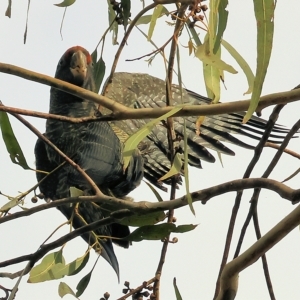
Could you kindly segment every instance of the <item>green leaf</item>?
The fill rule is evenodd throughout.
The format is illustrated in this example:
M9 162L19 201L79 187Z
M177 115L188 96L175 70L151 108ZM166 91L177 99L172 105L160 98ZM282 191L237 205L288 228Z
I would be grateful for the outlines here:
M21 148L15 136L8 117L6 113L2 111L0 111L0 126L2 133L3 140L6 146L7 150L10 155L11 161L14 163L19 165L25 169L31 169L28 165L25 158Z
M70 187L70 196L73 197L77 197L85 195L83 194L85 193L81 190L75 187Z
M120 224L129 226L138 227L148 225L153 225L164 220L166 217L165 213L163 212L154 212L144 215L134 215L129 217L125 217L125 218L119 221Z
M182 300L182 298L176 283L176 278L174 277L173 281L174 291L175 289L176 300Z
M170 170L163 176L157 181L162 181L168 178L178 174L181 172L182 166L182 161L183 155L178 153L176 153L173 163Z
M251 101L247 112L243 119L243 123L247 122L255 111L259 102L264 80L265 78L271 55L272 49L274 29L274 11L275 7L274 0L254 0L254 8L257 26L257 64L256 73Z
M111 25L110 27L110 31L112 31L112 43L113 45L117 45L118 44L117 40L118 34L118 25L116 21L115 23L116 13L114 9L113 11L112 3L111 5L110 0L107 0L108 6L108 11L109 25Z
M124 28L125 30L125 32L128 24L128 22L129 18L131 14L131 0L121 0L121 5L123 13Z
M32 268L29 275L28 283L36 283L55 279L59 279L63 277L60 272L60 271L65 265L65 260L62 254L62 248L60 251L52 253L49 254L44 257L41 263Z
M186 121L184 118L184 177L186 189L186 195L191 212L195 215L195 211L193 207L193 202L190 194L189 187L189 181L188 162L188 147L187 138L186 125Z
M144 15L140 17L136 23L136 25L147 24L149 24L151 22L153 15ZM169 14L169 12L165 6L162 6L161 12L159 16L156 18L159 18L166 15L167 17Z
M182 109L183 105L179 105L175 107L171 110L171 111L156 119L151 121L144 126L139 130L127 139L127 140L124 145L123 156L123 168L125 171L130 161L131 155L135 152L137 148L139 143L152 131L152 128L162 120L166 119L170 117Z
M0 208L0 212L6 212L10 210L12 208L16 206L20 203L20 199L16 197L17 198L10 198L10 201L5 204Z
M159 240L163 239L173 232L179 233L183 233L194 229L197 225L181 225L177 227L176 226L175 224L171 223L163 223L165 224L143 226L138 228L125 238L123 239L130 241L138 242L144 240Z
M155 8L151 18L151 20L148 31L148 37L147 41L150 41L152 38L153 33L155 28L157 19L161 16L163 9L163 5L159 4L155 7Z
M217 8L218 6L218 24L217 33L214 44L213 53L216 54L220 47L220 43L222 39L224 31L225 31L228 19L228 14L229 14L226 8L228 4L228 0L219 0L218 3Z
M144 15L142 16L137 20L136 25L149 24L151 22L152 16L153 15Z
M177 226L175 230L173 232L179 233L183 233L194 230L198 225L188 224L190 225L181 225Z
M94 63L94 70L93 72L95 80L95 92L98 93L99 93L100 87L102 83L105 73L106 67L105 63L102 58L101 56L97 62L97 48L96 48L91 55L93 63Z
M248 90L243 95L252 93L253 89L254 81L255 78L253 73L249 65L248 64L240 54L235 50L233 46L223 39L221 43L222 43L223 47L227 50L236 61L239 65L243 71L246 76L248 83Z
M66 295L69 294L75 297L76 298L77 298L73 290L64 282L60 282L58 289L58 293L61 298L62 298Z
M214 45L215 45L216 35L218 20L218 10L219 0L211 0L213 1L209 1L209 18L208 29L207 33L209 45L208 43L208 51L209 53L213 53Z
M146 181L144 181L148 186L156 197L156 199L160 202L164 201L163 200L159 193L157 191L153 186L152 184Z
M62 7L66 7L70 6L74 4L76 0L64 0L64 1L58 4L54 4L55 6Z
M198 46L195 55L198 58L204 63L215 67L218 69L226 71L233 74L235 74L238 72L230 65L229 65L222 60L216 55L211 52L209 52L209 47L208 49L209 43L207 39L203 44Z
M176 225L171 223L163 223L165 224L153 225L149 225L140 227L134 231L127 237L125 238L126 240L138 242L144 240L160 240L164 238L170 234L176 227Z
M93 269L90 272L81 279L76 288L77 289L76 296L76 297L80 297L87 287L90 281Z
M66 275L68 276L72 276L78 274L86 265L89 259L89 256L90 252L88 251L84 253L84 255L76 259L70 263L66 265L60 270L62 277Z

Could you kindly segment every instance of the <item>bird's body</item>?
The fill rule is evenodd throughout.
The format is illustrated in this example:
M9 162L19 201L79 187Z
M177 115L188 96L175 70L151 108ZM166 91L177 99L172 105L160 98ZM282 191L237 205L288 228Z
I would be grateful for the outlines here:
M143 160L138 150L133 155L129 165L124 173L123 168L122 144L108 123L104 122L97 122L73 123L47 119L45 136L69 157L79 165L93 180L103 193L112 194L117 197L124 197L140 184L143 174ZM93 69L90 55L86 50L80 47L73 47L66 51L59 62L55 76L57 78L90 90L94 91ZM70 187L76 187L84 191L87 196L93 194L91 187L77 170L71 165L66 163L39 185L46 199L56 200L70 196ZM51 88L49 113L71 117L87 117L99 114L93 102L73 96L55 88ZM39 139L35 145L36 169L49 172L61 164L64 160L56 151ZM89 202L79 203L78 213L84 220L75 215L72 224L75 229L87 224L102 219L104 215L100 208ZM113 267L119 273L117 260L110 239L99 239L101 247L95 245L96 240L93 234L84 234L83 238L98 250L102 247L101 254ZM121 238L130 234L127 226L114 224L100 227L94 233L100 236L112 236ZM74 212L74 206L63 205L58 208L69 220ZM124 247L129 247L128 241L116 241L116 243ZM37 178L39 182L46 175L37 172Z

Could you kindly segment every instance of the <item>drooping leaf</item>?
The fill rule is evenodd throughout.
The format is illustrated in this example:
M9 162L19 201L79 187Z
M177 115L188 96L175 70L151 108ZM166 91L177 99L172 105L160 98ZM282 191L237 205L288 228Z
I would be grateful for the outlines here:
M121 0L121 6L123 14L123 21L125 32L128 24L128 22L129 18L131 14L131 0Z
M17 198L11 198L9 202L5 203L0 209L0 212L6 212L10 210L12 208L16 206L20 203L20 199L16 197Z
M2 111L0 111L0 126L4 143L5 143L7 150L10 155L11 161L14 163L19 165L25 169L31 169L28 165L25 158L21 148L15 136L8 117L6 113Z
M190 194L189 185L189 179L188 160L188 147L187 138L186 125L186 121L184 118L184 177L186 189L186 195L191 212L195 215L195 211L193 207L193 202Z
M238 72L230 65L229 65L222 60L216 55L211 52L209 52L209 42L207 39L203 44L198 46L196 52L195 51L195 56L200 59L203 63L214 66L218 69L226 71L233 74L235 74Z
M175 224L171 223L163 223L165 224L151 225L143 226L138 228L134 231L128 236L125 239L129 241L133 241L138 242L144 240L160 240L166 237L171 233L174 232L179 233L183 233L194 229L197 225L181 225L177 227L176 226Z
M173 282L173 286L175 291L176 299L177 300L182 300L182 299L181 295L177 286L176 279L174 276Z
M274 29L274 13L275 5L274 0L254 0L254 8L257 25L257 62L256 73L254 83L253 91L250 104L247 112L243 119L243 123L247 122L255 111L259 102L264 80L265 78L271 55L272 49Z
M76 296L76 297L80 297L87 287L90 281L93 269L90 272L81 279L76 288L77 289Z
M54 4L55 6L62 7L66 7L70 6L74 4L76 0L64 0L64 1L58 4Z
M146 40L150 41L152 38L153 33L155 28L157 19L161 16L163 8L164 7L160 4L155 7L155 8L152 15L151 20L148 31L148 39Z
M69 294L75 297L76 298L77 298L73 290L64 282L60 282L58 289L58 293L61 298L62 298L66 295Z
M207 92L207 96L211 99L212 99L214 103L217 103L220 99L220 73L219 69L212 65L207 64L203 62L203 72L206 90Z
M182 109L183 105L179 105L179 106L174 107L171 111L156 119L151 121L144 126L139 130L127 139L127 140L124 145L123 156L123 169L126 170L132 155L137 148L138 144L151 132L152 128L162 120L166 119L166 118L170 117Z
M151 23L152 15L144 15L140 17L136 23L136 25L147 24ZM157 18L159 18L166 15L167 17L169 14L169 12L165 6L162 6L161 13Z
M110 0L107 0L108 6L108 15L109 21L110 31L112 31L112 43L113 45L117 45L118 44L117 40L118 36L118 24L119 23L115 22L116 14L115 10L114 10Z
M248 83L248 90L243 95L252 93L253 89L254 81L255 78L253 73L250 67L246 61L244 59L228 42L223 39L222 42L221 42L224 47L231 55L234 58L241 68L246 76Z
M146 181L144 181L148 186L156 197L156 199L160 202L164 201L163 200L159 193L157 191L152 185L152 184Z
M96 48L91 55L93 63L94 63L94 70L93 72L95 80L95 92L98 93L100 89L101 84L103 80L105 73L106 66L104 61L103 60L101 56L97 62L97 48Z
M176 153L173 163L170 169L165 175L161 177L158 181L162 181L166 179L171 177L180 173L182 168L182 161L183 155L179 153Z
M218 2L218 23L217 32L214 44L213 53L216 54L220 47L220 44L222 40L223 35L227 25L228 17L228 10L226 10L226 8L228 4L228 0L224 0L220 1L220 0Z
M35 283L42 282L55 279L59 279L63 277L60 272L60 271L65 265L65 260L62 253L62 249L57 252L55 252L48 254L43 258L41 263L35 266L31 269L29 277L27 282L30 283Z
M90 252L88 251L84 253L84 255L76 259L70 263L66 265L65 264L65 268L61 270L62 274L69 276L72 276L78 274L86 265L89 260L89 258Z
M193 53L194 47L193 41L190 39L188 42L189 56Z
M219 1L217 0L212 0L214 1L209 1L209 19L207 35L208 39L208 52L212 54L215 52L213 52L214 48L216 39L217 28L218 24L218 9Z
M165 213L163 212L155 212L144 215L138 215L140 216L135 215L128 217L126 217L118 222L121 224L126 225L128 226L137 227L149 225L153 225L164 220L166 217Z

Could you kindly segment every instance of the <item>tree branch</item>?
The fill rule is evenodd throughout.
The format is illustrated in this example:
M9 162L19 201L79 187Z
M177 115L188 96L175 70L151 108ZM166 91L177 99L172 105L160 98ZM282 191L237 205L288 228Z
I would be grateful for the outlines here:
M172 201L154 202L150 202L146 201L132 202L104 195L100 195L98 196L83 196L66 198L37 206L24 211L14 213L0 218L0 224L15 219L31 215L40 211L66 204L73 203L79 203L84 201L97 202L104 208L102 209L113 210L116 206L120 209L127 209L138 215L143 215L154 212L180 208L186 206L188 203L185 195ZM239 179L223 183L212 187L190 193L194 203L200 201L205 204L214 197L230 192L237 192L245 189L262 188L274 191L282 198L287 200L294 204L298 203L300 200L300 189L293 189L284 184L272 179L262 178L250 178L245 179Z
M300 204L294 210L262 237L243 253L238 257L233 260L226 265L222 273L221 278L221 287L220 292L216 300L223 300L225 294L236 294L238 287L238 274L246 268L251 265L255 262L265 253L275 245L281 240L297 226L299 225L300 215Z
M51 86L76 96L92 101L109 109L114 113L100 118L103 121L131 119L135 119L156 118L172 110L172 107L154 108L142 108L140 109L128 108L121 104L107 97L100 95L79 87L52 77L12 65L8 64L0 63L0 72L9 74L24 78L25 79ZM249 108L250 100L240 100L242 101L237 101L212 105L186 105L178 112L173 116L192 116L199 115L203 116L245 111ZM258 105L257 111L260 111L266 107L273 105L288 103L300 100L300 89L294 89L294 90L266 95L262 97ZM12 112L22 114L22 112L16 110ZM37 112L33 112L32 114L34 117ZM5 109L0 107L1 111ZM7 107L6 111L10 111ZM40 117L44 117L41 114Z

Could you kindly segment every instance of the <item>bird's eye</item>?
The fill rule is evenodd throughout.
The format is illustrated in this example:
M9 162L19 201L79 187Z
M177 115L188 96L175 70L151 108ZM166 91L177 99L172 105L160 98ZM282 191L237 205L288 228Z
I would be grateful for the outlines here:
M59 65L63 65L63 60L60 60L59 63Z

